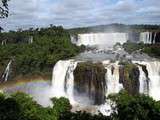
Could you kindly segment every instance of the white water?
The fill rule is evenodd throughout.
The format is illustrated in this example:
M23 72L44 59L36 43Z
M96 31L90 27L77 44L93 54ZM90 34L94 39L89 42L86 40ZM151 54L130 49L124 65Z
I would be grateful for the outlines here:
M5 83L7 81L9 76L10 68L12 61L13 60L10 60L2 76L2 80L3 78Z
M77 64L78 63L73 60L68 60L64 61L58 61L53 70L52 85L52 91L54 96L57 97L65 97L69 98L70 101L73 105L74 101L73 92L74 83L74 79L73 72L77 65ZM66 85L66 89L65 91L65 87Z
M119 83L119 67L118 62L114 63L110 63L110 64L106 66L104 63L106 62L103 62L104 65L107 70L105 78L106 78L106 82L107 86L106 96L108 96L110 94L114 93L118 93L123 87L123 85ZM112 68L114 68L113 73L112 75Z
M149 80L150 78L149 91L149 95L155 99L156 100L160 100L160 91L159 93L160 89L160 62L158 61L147 62L143 61L134 61L134 63L136 63L144 65L147 67L148 74Z
M156 37L156 33L153 34L152 32L142 32L144 33L140 33L140 41L146 44L152 44L153 43L154 45ZM153 41L152 42L152 37L153 37ZM153 36L152 36L152 35L153 35Z
M105 74L106 82L107 86L106 97L110 94L116 93L120 93L118 92L123 89L123 85L119 83L119 68L118 61L114 63L110 63L109 61L103 61L103 65L105 66L105 69L107 69L106 76ZM111 107L111 104L113 104L110 100L106 100L105 104L99 106L99 108L98 108L100 112L104 115L109 116L113 111ZM114 66L113 75L112 73L112 69Z
M73 92L74 94L74 77L73 73L77 65L77 62L74 61L70 61L70 66L69 66L67 71L66 78L65 78L67 83L66 84L66 91L67 89L66 93L69 99L72 104L75 104L74 97Z
M6 45L6 40L3 40L1 44L2 45Z
M34 43L33 42L33 36L30 36L28 42L30 44Z
M100 48L104 49L113 47L113 45L114 45L118 42L122 44L126 42L128 40L128 36L127 33L91 33L89 34L79 34L78 37L78 41L77 39L76 43L79 47L80 45L93 46L98 46Z
M82 106L84 105L74 100L74 80L73 71L74 71L76 67L78 62L77 62L73 60L67 60L65 61L59 61L55 66L53 70L52 88L53 88L52 92L53 92L55 97L63 97L61 96L67 97L70 101L72 105L77 105ZM148 78L147 78L145 73L142 69L142 66L138 65L137 65L139 69L140 73L139 79L140 85L139 92L141 93L148 94L154 98L156 100L160 100L160 92L159 94L160 88L160 62L157 61L149 62L133 61L133 63L137 63L143 65L145 65L148 72L148 76L150 80L149 83L149 90L148 87L147 82ZM102 62L104 66L107 70L106 75L106 85L107 83L106 97L110 94L114 93L118 93L122 88L123 90L123 85L119 83L119 68L118 61L114 63L109 63L111 62L107 60ZM106 103L97 107L97 110L100 110L103 114L108 115L111 111L112 113L111 108L107 100ZM81 96L78 97L81 98ZM113 71L113 75L112 73Z
M71 38L72 43L73 43L79 46L81 45L90 46L96 46L97 48L105 50L109 48L111 49L117 42L122 44L128 41L126 40L129 40L129 34L127 33L88 33L84 34L78 34L78 39L76 40L72 35ZM156 35L158 34L151 32L141 32L143 33L138 33L140 34L139 41L144 43L146 44L150 44L155 43ZM134 42L134 41L135 40L131 41Z
M147 95L148 94L147 85L147 79L148 79L145 74L144 71L143 71L141 66L138 66L140 74L139 79L140 85L139 92Z

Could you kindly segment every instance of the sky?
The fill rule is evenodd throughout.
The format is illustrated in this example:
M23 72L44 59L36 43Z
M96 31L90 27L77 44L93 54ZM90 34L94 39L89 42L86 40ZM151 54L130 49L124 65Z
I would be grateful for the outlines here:
M1 26L6 30L14 30L18 28L42 27L45 27L51 25L49 24L57 25L61 25L65 27L66 28L89 26L105 24L117 23L130 24L160 24L160 0L10 0L9 5L10 13L8 18L0 20L0 26Z

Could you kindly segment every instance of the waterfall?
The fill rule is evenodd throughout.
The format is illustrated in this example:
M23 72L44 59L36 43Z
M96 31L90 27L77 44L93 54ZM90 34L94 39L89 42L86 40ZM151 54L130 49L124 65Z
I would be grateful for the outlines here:
M69 98L69 99L72 104L74 100L73 95L74 79L73 72L76 67L77 64L78 63L73 60L67 60L63 61L61 60L57 62L53 70L52 83L52 87L54 96L57 97L63 97L61 96Z
M8 79L10 71L10 67L12 62L12 60L10 60L2 76L2 81L3 79L5 83Z
M70 64L68 68L65 80L66 81L65 84L65 88L67 95L68 96L71 103L72 103L76 102L74 100L74 96L73 98L74 94L73 96L74 90L74 77L73 73L77 65L77 62L73 61L70 61Z
M107 69L106 76L106 81L107 87L106 96L108 96L108 95L113 93L117 93L124 87L122 86L124 85L120 84L119 79L119 66L117 62L115 63L111 63L105 67Z
M81 45L90 46L96 46L97 48L105 50L110 49L117 43L121 43L122 44L128 41L128 40L132 42L142 42L146 44L155 44L156 42L157 37L158 39L157 35L158 36L156 32L144 32L138 33L135 32L131 33L91 33L79 34L76 36L71 36L71 41L74 45L75 44L79 46Z
M73 74L78 66L77 63L79 63L78 61L74 60L59 60L54 67L53 71L52 86L53 97L65 97L69 99L71 104L74 106L81 106L83 109L83 105L85 106L86 104L90 107L90 105L85 97L80 93L78 94L78 100L76 95L74 94L76 90L75 87L81 87L76 85L80 85L85 87L84 88L86 92L90 90L88 86L88 82L86 76L81 77L86 78L84 84L77 84L75 83L74 74ZM149 95L155 99L156 100L160 100L160 93L157 91L160 91L160 62L158 61L146 62L148 61L133 61L133 63L135 63L139 69L139 74L140 72L139 78L139 82L140 84L139 89L139 93L143 93L144 94ZM106 97L110 94L114 93L118 93L122 88L123 90L123 84L119 82L120 74L120 66L118 61L113 63L107 60L102 62L102 64L107 71L106 71L104 83L103 84L102 80L100 84L96 83L97 86L105 84L106 85L106 89L104 90L104 94ZM108 115L112 112L110 104L111 101L106 100L105 102L100 104L96 104L97 110L101 111L102 114ZM89 99L94 101L95 97L91 97L87 96ZM92 86L92 91L94 93L93 91L95 90L99 91ZM104 95L101 93L97 94L100 95ZM88 74L91 72L92 71L88 71ZM90 81L91 84L94 81ZM87 74L81 74L83 75L87 75ZM85 103L87 104L83 103L85 101L87 102ZM80 99L82 100L78 101ZM92 69L87 69L90 70Z
M150 81L151 81L150 86L150 92L149 90L150 97L151 95L154 99L159 100L160 100L160 93L157 91L160 91L160 62L155 61L155 62L146 63L147 68L148 70Z
M31 44L33 43L33 36L29 36L29 38L28 43Z
M148 82L147 84L148 77L147 79L146 75L142 69L142 68L143 67L138 65L139 70L140 74L139 79L140 85L139 89L139 93L142 93L147 95L148 93Z
M6 45L7 44L6 40L2 40L1 46L2 45Z
M103 48L105 45L105 49L107 45L107 47L113 47L113 45L114 45L118 42L122 44L128 40L128 34L126 33L90 33L88 34L80 34L78 35L78 39L76 44L80 46L80 45L93 46L97 45L98 46L101 48Z
M146 44L155 44L156 42L156 37L157 33L149 32L143 32L141 33L140 34L140 41Z
M157 33L154 33L153 45L154 44L156 43L156 39Z
M149 95L155 99L156 100L160 100L160 93L157 91L160 91L160 62L158 61L153 61L149 62L143 61L134 61L134 63L139 63L137 64L145 65L147 69L148 73L149 81L150 79L149 88Z

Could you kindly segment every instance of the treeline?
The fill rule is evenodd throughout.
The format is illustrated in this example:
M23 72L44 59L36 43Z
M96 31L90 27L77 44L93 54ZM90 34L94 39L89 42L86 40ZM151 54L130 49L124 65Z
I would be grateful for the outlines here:
M16 93L9 96L3 95L5 94L0 94L0 120L159 120L160 116L160 102L156 102L151 98L147 96L143 95L139 95L133 96L124 91L122 91L118 94L114 94L109 96L108 99L109 99L114 103L112 107L112 114L109 116L105 116L101 114L95 115L88 113L80 111L75 112L71 112L71 106L68 99L64 98L63 97L58 99L56 98L52 98L51 100L53 104L53 107L44 107L36 103L29 95L22 93Z
M128 31L133 32L131 31L137 32L152 31L160 31L160 25L128 25L115 23L115 24L104 25L100 25L87 27L82 27L69 29L70 34L76 34L83 33L98 32L130 32Z
M0 45L0 79L5 68L10 60L12 60L13 61L11 67L12 68L10 76L11 77L13 78L19 75L33 74L37 74L41 73L43 74L47 73L47 74L52 72L52 69L54 65L58 60L63 59L67 59L76 55L80 52L81 52L81 47L78 47L72 44L70 40L70 36L68 32L60 26L56 27L57 26L51 26L48 28L33 29L25 30L12 31L5 33L0 33L0 41L4 43ZM29 38L32 38L32 41L28 42Z

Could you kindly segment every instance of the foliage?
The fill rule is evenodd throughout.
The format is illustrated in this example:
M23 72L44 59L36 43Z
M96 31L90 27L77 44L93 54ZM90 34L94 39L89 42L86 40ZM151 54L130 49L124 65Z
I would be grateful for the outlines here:
M60 115L60 119L58 120L112 120L110 116L105 116L101 114L95 115L93 115L90 113L78 111L79 112L72 113L74 112L66 112Z
M140 44L128 42L123 44L123 48L129 53L136 52L137 51L145 53L149 55L150 56L160 58L160 44L154 44L156 45L152 44L148 44L138 43Z
M52 26L52 28L45 28L37 29L33 30L33 29L26 30L24 31L20 30L16 32L11 31L7 33L1 33L0 36L0 41L4 41L7 43L3 45L0 45L0 68L5 68L3 67L7 65L7 62L11 59L13 59L12 68L12 76L23 75L29 74L50 73L52 70L52 68L57 61L61 59L66 59L74 56L80 52L81 48L74 45L70 42L70 36L68 32L61 27L58 27ZM33 43L29 43L28 41L31 36L33 36Z
M109 95L108 99L112 100L116 105L113 105L112 108L115 111L110 115L112 116L103 116L102 114L94 115L93 115L89 113L79 111L77 112L71 112L71 106L66 98L58 98L60 99L54 98L52 99L53 105L53 107L43 107L35 102L29 95L22 93L19 92L14 94L10 96L7 96L1 93L0 96L0 120L158 120L160 116L160 104L159 100L158 102L155 101L151 98L147 96L143 95L137 95L133 96L129 95L126 91L121 91L120 93L116 94Z
M127 42L123 44L123 48L129 53L131 53L138 50L142 49L146 46L142 43L138 43L140 44L129 42Z
M133 96L128 94L127 92L123 91L122 91L118 94L114 94L109 96L108 99L110 99L117 104L115 105L117 106L113 106L113 109L117 110L111 115L116 119L119 120L158 120L160 116L160 109L159 102L154 101L153 99L147 96L143 95L137 95Z
M57 115L58 115L62 113L69 112L71 110L71 106L69 100L63 97L62 97L58 99L56 98L52 98L51 100L53 104L53 110L54 108L57 113Z

